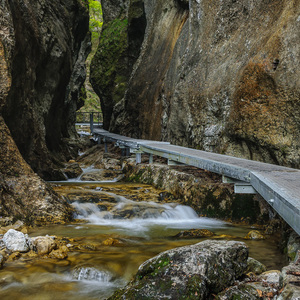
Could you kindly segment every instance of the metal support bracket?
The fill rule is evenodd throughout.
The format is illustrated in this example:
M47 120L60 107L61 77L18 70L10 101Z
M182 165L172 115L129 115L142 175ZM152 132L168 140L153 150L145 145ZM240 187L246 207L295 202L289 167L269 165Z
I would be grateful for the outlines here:
M237 194L257 194L257 192L252 186L250 183L242 181L228 177L223 175L222 178L222 182L225 183L233 183L234 185L234 192Z

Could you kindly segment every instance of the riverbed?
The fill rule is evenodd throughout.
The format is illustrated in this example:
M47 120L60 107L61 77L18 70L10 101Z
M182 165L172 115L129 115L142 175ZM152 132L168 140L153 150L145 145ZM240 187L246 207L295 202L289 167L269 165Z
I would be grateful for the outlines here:
M237 226L218 220L207 218L199 217L192 208L174 203L167 199L163 192L148 185L116 182L62 182L52 184L55 190L62 195L69 198L77 212L75 224L63 225L56 225L31 229L28 236L50 235L65 239L69 250L68 258L63 260L44 258L26 258L6 263L5 268L1 271L0 282L1 287L0 294L0 299L104 299L110 296L116 289L125 285L136 272L140 264L159 253L172 248L197 243L206 238L180 239L175 237L180 231L191 229L206 229L213 232L213 239L232 239L246 242L249 247L250 255L266 265L269 270L274 269L280 270L288 262L278 249L278 239L274 236L270 236L265 240L244 240L245 235L254 228L243 226Z

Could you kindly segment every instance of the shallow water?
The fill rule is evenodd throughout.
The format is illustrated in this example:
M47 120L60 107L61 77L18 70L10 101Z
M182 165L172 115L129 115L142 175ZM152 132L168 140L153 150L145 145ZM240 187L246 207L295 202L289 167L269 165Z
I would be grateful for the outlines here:
M29 233L30 237L49 234L68 238L70 250L68 258L64 260L23 258L13 262L7 262L4 269L0 273L0 299L104 299L111 295L117 288L125 285L137 271L139 265L148 259L163 251L176 247L200 242L205 239L174 239L175 235L182 230L195 228L208 229L215 233L214 239L231 239L244 241L249 245L250 255L263 263L270 269L279 269L287 263L277 247L277 241L274 237L261 241L253 241L243 240L244 236L252 229L248 227L236 226L218 220L206 218L199 218L191 208L173 203L161 203L161 191L157 191L146 185L110 183L95 184L85 183L77 184L67 182L55 186L56 191L69 197L77 211L79 223L68 225L58 225L32 229ZM120 242L114 246L106 246L104 242L111 238Z

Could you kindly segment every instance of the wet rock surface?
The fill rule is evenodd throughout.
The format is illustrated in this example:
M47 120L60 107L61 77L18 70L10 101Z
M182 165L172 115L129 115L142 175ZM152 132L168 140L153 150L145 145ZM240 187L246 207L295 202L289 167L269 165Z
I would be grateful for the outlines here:
M70 178L74 178L78 177L82 174L83 170L80 167L78 163L72 163L66 167L63 171L69 179Z
M168 297L175 299L185 299L188 297L191 299L206 299L209 295L217 293L229 285L233 284L235 280L241 276L245 270L247 265L248 250L245 244L240 242L212 241L206 241L193 245L174 249L164 252L142 264L139 268L134 280L129 283L124 289L115 293L110 299L126 299L149 298L165 299Z

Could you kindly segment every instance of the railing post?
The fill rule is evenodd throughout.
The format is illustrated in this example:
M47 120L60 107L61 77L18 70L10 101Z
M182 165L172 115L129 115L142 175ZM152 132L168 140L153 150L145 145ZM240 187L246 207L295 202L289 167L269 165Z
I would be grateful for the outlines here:
M136 164L140 164L141 162L141 153L136 153Z
M92 134L93 132L93 113L94 112L90 113L90 130Z
M153 154L150 153L149 156L149 164L153 164Z
M104 137L103 141L104 143L105 153L108 153L108 149L106 140Z

